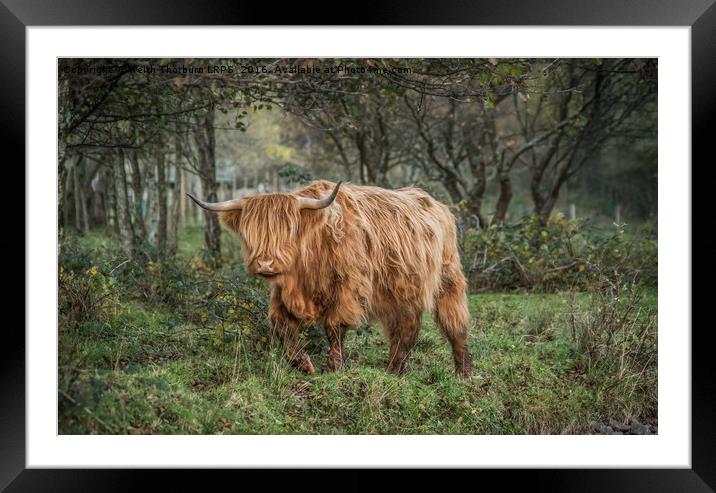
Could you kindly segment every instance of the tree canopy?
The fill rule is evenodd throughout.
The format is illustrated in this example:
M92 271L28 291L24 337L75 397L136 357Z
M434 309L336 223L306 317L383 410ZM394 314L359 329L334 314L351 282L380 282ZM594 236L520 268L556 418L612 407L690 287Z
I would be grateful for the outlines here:
M455 208L465 222L482 228L532 213L544 224L559 207L621 220L642 221L656 214L657 59L321 59L60 59L59 64L59 196L61 226L84 230L105 225L115 228L130 258L146 250L145 245L159 258L175 251L177 223L199 219L182 204L184 192L193 191L210 200L231 195L289 189L312 178L340 179L386 187L421 186ZM220 228L214 216L204 216L207 254L212 258L220 257Z

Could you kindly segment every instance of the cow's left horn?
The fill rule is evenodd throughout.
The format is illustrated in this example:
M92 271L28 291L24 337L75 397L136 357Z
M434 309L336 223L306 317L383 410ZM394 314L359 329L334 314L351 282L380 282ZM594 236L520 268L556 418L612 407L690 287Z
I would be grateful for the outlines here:
M204 209L214 212L222 212L236 210L240 210L242 207L242 199L235 199L221 202L211 203L203 201L199 199L188 193L186 194L198 205Z
M299 197L300 209L321 209L329 206L335 199L337 195L339 189L343 181L339 181L330 196L322 199L316 199L303 197Z

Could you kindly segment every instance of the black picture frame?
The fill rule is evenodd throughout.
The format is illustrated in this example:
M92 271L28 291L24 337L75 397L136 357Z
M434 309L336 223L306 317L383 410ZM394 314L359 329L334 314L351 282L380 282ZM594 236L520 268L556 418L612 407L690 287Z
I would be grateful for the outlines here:
M25 27L32 26L193 25L445 25L691 26L692 134L692 225L712 225L707 200L711 186L709 179L693 180L698 162L705 173L711 154L711 126L716 110L716 6L713 0L683 0L676 2L645 0L603 0L493 0L428 2L423 0L357 4L332 20L316 18L317 12L337 12L333 5L285 4L278 8L266 2L216 1L129 0L100 2L93 0L0 0L0 50L3 62L0 121L4 171L18 173L11 183L25 183L25 137ZM10 308L19 306L31 293L25 293L24 267L16 259L25 258L25 187L13 186L3 193L14 209L2 219L6 234L0 235L0 248L6 269L22 269L23 283L14 282L4 297L6 310L2 347L0 397L0 488L9 491L127 491L146 484L146 475L159 476L165 489L190 486L185 471L75 470L25 469L25 340L16 323L9 322ZM521 483L532 490L567 491L716 491L716 419L714 363L709 344L710 325L669 328L692 331L692 469L599 469L579 470L463 471L471 478L451 476L451 481L474 481L477 488L488 475L510 487ZM699 279L714 279L715 269L710 259L716 251L716 243L705 235L692 240L692 265L698 265ZM336 488L357 490L370 486L363 472L336 472ZM203 480L223 481L228 474L240 475L246 485L266 479L265 472L204 471ZM709 306L709 291L692 285L692 306ZM295 475L282 478L271 474L271 488L296 487ZM408 488L422 480L421 472L401 476L402 485ZM303 475L324 484L327 479L321 475ZM314 481L301 479L308 486Z

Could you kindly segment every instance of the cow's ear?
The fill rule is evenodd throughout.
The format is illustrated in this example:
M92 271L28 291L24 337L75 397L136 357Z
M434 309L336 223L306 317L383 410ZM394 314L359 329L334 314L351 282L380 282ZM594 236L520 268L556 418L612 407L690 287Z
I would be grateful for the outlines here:
M235 210L231 211L227 211L219 213L221 222L237 234L239 231L239 226L241 218L241 210Z

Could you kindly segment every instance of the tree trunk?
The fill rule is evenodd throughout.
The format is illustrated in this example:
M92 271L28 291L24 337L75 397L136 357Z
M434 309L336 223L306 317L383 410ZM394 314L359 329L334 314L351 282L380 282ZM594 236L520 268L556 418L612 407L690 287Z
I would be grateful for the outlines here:
M200 116L200 121L195 136L197 143L197 147L199 166L199 175L205 200L209 202L216 202L218 185L216 179L215 144L214 121L214 109L210 108L204 116ZM214 264L219 264L221 260L220 238L221 232L218 215L204 210L205 223L204 228L205 244L208 256Z
M482 212L482 197L471 197L468 202L468 212L471 217L476 218L477 224L481 229L487 226L486 220Z
M76 161L72 168L72 174L73 184L72 189L74 204L74 225L76 230L81 232L83 230L81 218L81 201L79 171L79 161Z
M500 191L496 206L495 213L492 220L492 224L499 224L504 223L510 202L511 202L513 194L511 180L509 175L500 176Z
M159 206L158 192L156 170L156 163L150 161L147 165L145 171L145 191L147 199L145 220L144 225L146 232L146 238L149 244L154 247L158 247L158 218L159 214L158 210Z
M92 206L91 223L93 227L102 226L106 226L108 223L106 207L106 193L97 192L93 191Z
M468 210L471 215L477 218L479 227L483 228L487 226L486 220L482 212L482 205L484 197L484 193L486 188L486 168L484 160L480 159L471 161L471 166L475 181L468 194Z
M66 162L67 158L65 153L58 161L58 194L57 198L58 202L58 212L59 210L58 218L60 222L60 233L63 228L67 227L68 221L67 205L66 200L67 182L67 169Z
M535 172L532 177L530 184L530 188L533 204L534 210L534 214L541 217L542 212L545 200L540 190L540 188L542 177L542 173Z
M453 203L456 204L463 200L463 195L458 186L457 181L449 178L446 178L444 182L443 181L444 186L448 193Z
M172 201L171 222L170 220L171 227L168 234L168 243L167 247L168 255L175 256L178 248L178 239L179 225L182 209L181 205L184 195L183 173L181 165L181 142L179 134L175 135L175 181Z
M550 195L543 205L542 209L539 214L540 223L544 225L548 223L552 212L557 201L558 195Z
M114 166L110 165L109 172L109 195L107 204L108 216L109 222L115 235L119 238L120 236L117 211L117 202L116 198L117 194L115 185L114 172ZM113 156L108 156L112 165Z
M132 171L131 175L132 181L132 186L134 198L134 213L135 217L134 226L135 234L143 240L147 237L142 210L143 194L142 178L141 174L138 154L136 150L132 150L129 154L130 162Z
M64 174L64 178L63 180L64 184L63 191L63 202L62 200L63 208L63 224L65 228L70 227L70 190L72 189L71 182L73 173L71 169L67 169Z
M89 216L87 204L87 199L84 186L80 185L79 192L82 220L82 224L83 232L87 233L89 230Z
M157 246L159 257L162 258L166 255L167 229L167 195L166 172L166 166L163 141L160 141L156 156L157 188L158 210L158 219Z
M94 226L104 226L108 224L107 209L107 183L106 168L104 167L99 169L99 171L90 183L90 187L92 199L91 202L92 206L91 219L90 223Z
M201 193L198 189L197 181L199 181L197 175L190 173L185 173L184 177L187 182L186 187L189 191L191 193L196 196L201 196ZM197 224L203 215L201 208L194 206L189 206L188 211L188 222L193 225Z
M538 214L540 218L540 222L545 226L548 222L551 214L557 202L561 190L566 182L568 175L568 171L570 168L569 163L560 170L558 175L553 184L549 194L539 210Z
M126 183L127 180L124 161L125 157L123 151L119 150L117 162L113 168L113 174L115 189L116 219L120 236L121 247L130 260L135 258L133 231L129 211L127 190Z
M357 132L354 138L356 146L358 150L359 156L359 165L361 185L371 184L370 183L371 180L370 169L367 162L367 154L365 146L365 137L362 132Z
M186 217L187 219L186 210L187 202L186 198L187 186L187 176L185 171L181 165L178 169L180 182L180 198L179 203L180 213L179 224L183 225L186 224Z

